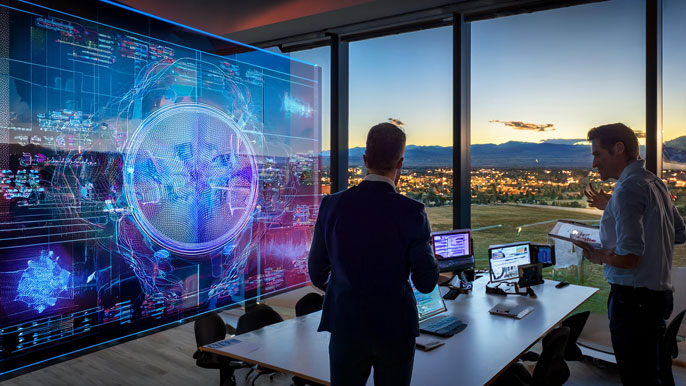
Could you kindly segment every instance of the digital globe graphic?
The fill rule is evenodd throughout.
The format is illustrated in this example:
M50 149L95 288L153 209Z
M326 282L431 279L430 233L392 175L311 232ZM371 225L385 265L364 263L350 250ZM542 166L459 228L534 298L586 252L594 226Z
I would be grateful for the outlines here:
M124 191L128 202L132 207L134 218L144 232L162 247L177 253L195 255L212 251L222 247L236 236L248 222L256 204L258 180L257 166L254 153L250 144L232 119L225 114L207 105L183 103L166 107L157 111L145 120L134 135L124 163Z

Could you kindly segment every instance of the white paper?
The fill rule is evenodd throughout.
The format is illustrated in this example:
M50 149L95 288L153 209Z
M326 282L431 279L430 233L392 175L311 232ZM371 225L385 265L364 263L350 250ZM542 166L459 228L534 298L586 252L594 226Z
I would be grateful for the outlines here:
M582 259L582 249L573 245L571 239L587 242L595 247L600 247L599 228L593 226L571 222L563 221L558 221L549 234L554 243L555 249L556 263L555 268L560 269L575 265L579 266Z

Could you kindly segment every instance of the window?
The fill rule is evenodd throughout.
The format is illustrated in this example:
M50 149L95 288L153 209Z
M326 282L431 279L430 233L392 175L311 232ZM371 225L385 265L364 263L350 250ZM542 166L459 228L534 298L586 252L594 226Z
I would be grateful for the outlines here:
M349 167L349 186L360 183L366 174L362 159L368 130L377 123L389 121L403 125L407 135L407 145L403 172L398 189L401 193L425 203L433 230L444 230L452 228L452 26L432 29L372 39L350 43L350 56L349 144L350 148Z
M595 223L600 219L601 211L588 207L582 191L590 182L611 190L611 184L599 182L598 175L591 170L592 159L586 137L589 128L609 123L623 122L639 133L645 133L645 4L637 1L613 1L483 21L472 23L471 88L472 225L477 265L486 268L488 245L524 240L548 243L547 234L559 218ZM601 268L587 263L554 273L568 280L598 287L603 290L585 306L595 312L604 312L607 287Z
M686 25L682 22L686 16L686 3L675 0L663 1L663 147L663 178L667 183L672 194L676 197L675 202L682 216L686 216L686 129L684 125L686 121L686 71L682 65L686 59L686 44L682 38L686 33ZM686 245L680 245L675 248L673 259L673 266L686 266Z

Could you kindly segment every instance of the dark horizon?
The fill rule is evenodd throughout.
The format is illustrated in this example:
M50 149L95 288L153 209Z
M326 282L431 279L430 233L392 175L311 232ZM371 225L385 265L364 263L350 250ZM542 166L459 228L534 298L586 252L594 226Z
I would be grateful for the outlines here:
M516 169L520 168L551 169L591 169L592 161L590 145L552 143L548 141L538 143L532 142L510 141L502 144L472 144L470 148L472 168L497 168ZM431 145L425 146L407 145L405 156L405 168L440 167L452 168L452 146L445 146ZM666 170L675 167L681 170L686 169L686 135L667 142L663 146L663 159L668 164L674 163L678 165L665 165ZM365 147L355 147L348 150L349 166L361 166ZM330 151L320 153L324 166L329 164ZM641 146L640 151L641 155L645 156L645 146Z

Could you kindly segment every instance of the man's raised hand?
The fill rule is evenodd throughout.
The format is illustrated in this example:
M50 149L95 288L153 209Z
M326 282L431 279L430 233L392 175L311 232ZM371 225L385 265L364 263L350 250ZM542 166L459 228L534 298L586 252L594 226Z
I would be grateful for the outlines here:
M607 204L611 197L611 195L603 191L602 188L598 191L594 188L592 184L589 184L584 191L584 193L588 200L589 206L597 208L603 210L606 208Z

